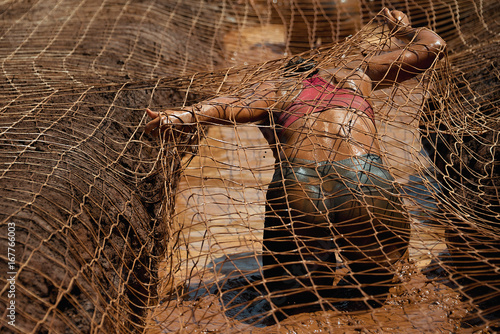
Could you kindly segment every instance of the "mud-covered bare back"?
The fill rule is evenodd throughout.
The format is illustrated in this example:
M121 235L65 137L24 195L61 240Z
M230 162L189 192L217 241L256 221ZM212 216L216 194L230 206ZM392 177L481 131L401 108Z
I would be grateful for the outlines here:
M289 126L282 128L280 132L280 147L279 155L281 159L288 158L295 158L319 161L339 161L349 157L371 153L378 154L380 149L375 136L376 130L373 120L364 112L355 108L333 107L325 110L321 109L303 116L298 119ZM366 100L371 90L372 84L371 79L359 68L334 68L319 71L318 76L334 88L349 91L353 97L359 96ZM304 84L299 84L286 93L282 88L277 95L292 97L280 107L287 110L296 99L304 88ZM284 111L277 110L276 115ZM284 84L284 88L290 85Z
M298 120L288 128L284 129L280 136L281 140L280 144L281 148L280 154L281 158L295 158L319 161L337 161L345 159L349 157L370 153L379 154L379 145L374 135L376 131L374 123L368 116L357 110L342 108L333 108L325 111L309 114Z

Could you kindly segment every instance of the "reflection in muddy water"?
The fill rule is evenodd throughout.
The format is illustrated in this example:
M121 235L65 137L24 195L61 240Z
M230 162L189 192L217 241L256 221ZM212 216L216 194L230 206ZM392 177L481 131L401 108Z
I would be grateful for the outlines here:
M257 273L259 269L259 264L253 255L247 253L228 258L219 258L216 265L211 268L224 276L219 276L219 280L193 285L183 294L181 306L170 310L164 308L162 314L175 312L176 318L175 323L170 316L168 329L173 331L182 328L213 330L227 328L221 332L231 332L273 333L278 332L305 333L355 332L361 330L372 332L397 332L420 333L453 332L460 325L460 320L467 312L457 293L447 286L443 280L430 280L422 274L414 263L405 265L400 272L401 285L391 290L391 296L381 308L357 311L355 304L338 303L329 309L316 304L277 323L266 295L261 276ZM241 268L254 273L246 275L237 275ZM231 323L231 329L226 325Z

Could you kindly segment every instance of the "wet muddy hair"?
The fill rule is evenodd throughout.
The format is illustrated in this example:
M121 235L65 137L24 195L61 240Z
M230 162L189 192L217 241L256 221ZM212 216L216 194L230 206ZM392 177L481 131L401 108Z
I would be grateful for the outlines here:
M291 58L283 68L285 77L291 77L299 75L307 72L307 77L310 77L317 73L320 70L316 67L318 63L312 59L305 59L299 56L294 56L296 57Z

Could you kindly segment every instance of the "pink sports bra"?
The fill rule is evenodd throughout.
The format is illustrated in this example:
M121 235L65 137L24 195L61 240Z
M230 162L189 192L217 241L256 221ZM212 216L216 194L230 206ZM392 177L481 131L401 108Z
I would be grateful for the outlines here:
M282 125L283 128L287 128L297 120L305 115L316 112L321 112L335 107L348 108L359 110L365 113L374 122L374 113L372 108L365 98L359 95L355 95L353 91L348 89L340 89L326 81L320 77L315 75L303 81L304 88L292 104L288 107L286 111L281 112L276 119L276 123Z

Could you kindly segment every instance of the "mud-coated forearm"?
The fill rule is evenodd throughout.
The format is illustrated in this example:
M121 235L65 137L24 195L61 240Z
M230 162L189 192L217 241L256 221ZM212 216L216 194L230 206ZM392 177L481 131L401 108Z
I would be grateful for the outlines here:
M191 122L224 124L231 123L242 123L259 121L268 115L269 107L276 103L276 93L271 84L265 83L261 83L250 91L243 93L241 97L234 97L228 96L215 98L210 100L204 101L185 108L185 110L174 114L181 119L188 119L192 117Z

